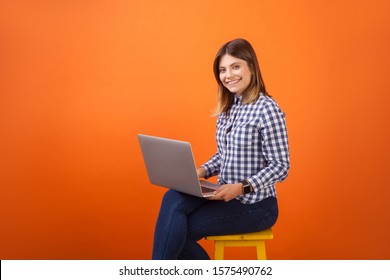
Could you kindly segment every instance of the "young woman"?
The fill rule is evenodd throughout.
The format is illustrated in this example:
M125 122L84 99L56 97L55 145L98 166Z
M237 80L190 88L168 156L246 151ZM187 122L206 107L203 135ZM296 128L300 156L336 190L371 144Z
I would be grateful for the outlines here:
M207 178L218 175L218 181L221 186L209 199L200 198L170 190L165 193L157 221L155 231L152 259L209 259L207 252L196 242L206 236L245 233L263 230L271 227L276 223L278 216L278 208L275 185L278 181L282 181L287 177L290 166L288 140L284 113L266 91L255 52L249 42L243 39L236 39L225 44L220 48L214 61L214 72L219 88L219 96L216 109L217 121L216 137L217 143L217 152L197 170L199 178Z

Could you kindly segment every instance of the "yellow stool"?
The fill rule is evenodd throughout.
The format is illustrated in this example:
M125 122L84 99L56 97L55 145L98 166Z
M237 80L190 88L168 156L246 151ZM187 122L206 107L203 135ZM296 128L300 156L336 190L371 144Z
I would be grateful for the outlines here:
M205 240L214 240L215 252L215 260L224 260L224 247L233 247L256 246L257 260L266 260L265 240L273 239L273 235L272 228L270 228L265 230L257 232L251 233L230 235L214 236L207 236Z

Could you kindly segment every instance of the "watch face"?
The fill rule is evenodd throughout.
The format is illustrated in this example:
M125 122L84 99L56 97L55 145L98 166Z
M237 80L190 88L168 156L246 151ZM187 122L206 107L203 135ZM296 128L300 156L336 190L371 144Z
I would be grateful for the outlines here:
M246 180L242 181L241 180L241 184L243 185L243 194L246 194L251 192L251 190L250 183Z

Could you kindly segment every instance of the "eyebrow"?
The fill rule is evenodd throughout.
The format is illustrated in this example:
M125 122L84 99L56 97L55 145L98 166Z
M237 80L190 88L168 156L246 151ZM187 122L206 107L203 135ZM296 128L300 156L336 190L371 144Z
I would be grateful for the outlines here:
M227 66L230 67L236 64L241 64L241 62L237 61L238 62L234 62ZM226 68L226 66L219 66L219 69L224 68Z

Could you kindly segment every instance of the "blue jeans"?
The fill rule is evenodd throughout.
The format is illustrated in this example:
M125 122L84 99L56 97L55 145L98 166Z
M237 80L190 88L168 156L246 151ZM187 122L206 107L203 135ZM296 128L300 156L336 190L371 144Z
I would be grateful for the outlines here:
M276 197L269 197L259 202L251 204L243 204L235 199L228 202L221 201L209 200L181 193L173 190L169 190L164 195L161 206L155 229L152 259L156 260L171 259L210 259L206 251L196 242L206 236L217 235L235 234L253 232L263 230L271 227L276 223L278 216L278 206Z

